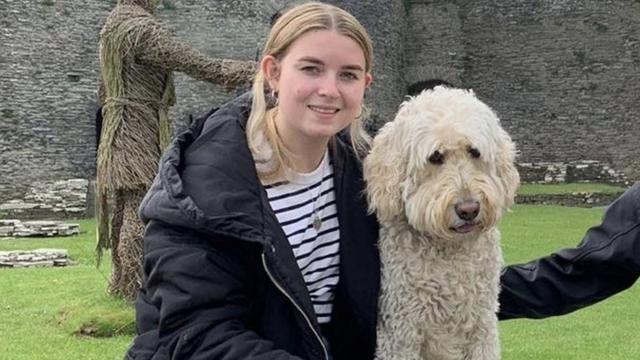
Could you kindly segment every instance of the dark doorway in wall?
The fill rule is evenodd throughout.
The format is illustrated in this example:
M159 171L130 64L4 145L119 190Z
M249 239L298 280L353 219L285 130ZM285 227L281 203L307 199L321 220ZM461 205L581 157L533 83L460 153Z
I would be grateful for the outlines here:
M444 80L440 79L429 79L427 80L422 80L414 83L408 86L407 91L407 95L413 96L417 95L424 90L432 89L438 85L442 85L450 87L456 87L456 86Z

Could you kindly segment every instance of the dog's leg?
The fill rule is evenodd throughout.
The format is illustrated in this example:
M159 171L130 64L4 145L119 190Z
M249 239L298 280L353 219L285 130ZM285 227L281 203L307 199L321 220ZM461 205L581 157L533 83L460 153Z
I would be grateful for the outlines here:
M495 313L485 309L478 314L477 322L472 332L469 337L470 342L467 347L467 351L463 360L500 360L500 346L498 332L497 319Z
M421 359L430 360L468 360L465 356L465 344L461 339L445 331L443 332L439 331L435 332L431 330L429 335L426 339L423 346Z
M476 297L474 306L475 324L472 331L469 335L470 343L468 347L468 356L464 359L473 360L497 360L501 359L498 329L498 322L496 314L498 310L499 278L503 260L499 242L500 234L496 231L488 235L485 248L487 249L486 258L482 261L484 265L477 268L483 270L479 273L480 278L475 284L485 284L476 289L476 293L484 295Z
M400 275L404 270L389 265L382 271L381 295L379 303L380 308L377 329L377 345L376 360L421 360L420 351L424 338L420 327L419 311L415 308L415 304L419 304L406 286L405 281ZM383 257L388 254L383 253Z
M408 331L408 329L417 329L411 323L411 319L403 319L399 317L390 316L380 320L378 326L376 360L422 360L420 348L420 345L423 340L419 334L415 331Z

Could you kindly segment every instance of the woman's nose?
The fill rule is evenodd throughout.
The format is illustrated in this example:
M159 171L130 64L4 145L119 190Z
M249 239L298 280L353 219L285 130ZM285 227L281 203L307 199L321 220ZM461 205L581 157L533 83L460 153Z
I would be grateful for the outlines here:
M320 83L318 87L318 91L319 95L334 98L339 96L339 93L337 81L335 77L331 75L327 75L320 79Z

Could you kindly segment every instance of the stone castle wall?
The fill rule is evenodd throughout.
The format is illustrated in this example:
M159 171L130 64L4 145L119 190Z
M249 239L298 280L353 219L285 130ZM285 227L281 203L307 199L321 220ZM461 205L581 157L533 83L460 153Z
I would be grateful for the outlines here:
M417 82L437 78L472 88L496 110L521 151L520 162L565 162L593 160L609 164L633 179L640 179L640 165L636 143L640 135L640 20L640 2L634 0L494 1L416 0L366 1L344 0L330 2L344 7L356 15L370 32L375 44L374 86L366 97L373 111L373 129L391 118L409 86ZM32 182L77 178L93 178L95 171L95 130L94 121L98 72L98 32L115 1L87 1L80 7L70 0L0 0L0 201L21 197ZM156 13L181 38L211 56L254 60L266 34L271 14L292 1L270 0L208 1L204 0L165 0ZM177 105L170 112L178 128L190 118L224 102L240 90L229 92L179 74L176 78Z
M96 95L98 71L97 46L97 36L103 20L112 5L105 1L89 1L81 6L81 11L72 10L72 1L38 1L0 0L0 199L8 199L24 192L33 181L83 177L88 178L94 176L95 142L94 114L97 108Z
M464 37L460 15L460 7L455 1L441 0L434 1L412 1L410 10L407 15L409 30L406 34L404 75L405 83L409 86L424 81L435 79L444 80L453 84L460 85L464 83L462 77L464 70L464 56L466 52L463 41Z
M479 95L495 108L521 151L520 160L524 162L569 162L581 160L593 160L611 164L634 179L640 179L640 153L637 146L640 132L640 2L629 0L573 0L551 1L513 0L509 1L481 1L465 2L460 14L463 24L465 54L463 79L464 85L475 89Z

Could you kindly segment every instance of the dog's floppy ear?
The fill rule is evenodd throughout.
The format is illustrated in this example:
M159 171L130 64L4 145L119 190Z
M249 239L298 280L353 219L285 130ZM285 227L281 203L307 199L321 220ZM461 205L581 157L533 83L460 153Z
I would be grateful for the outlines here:
M384 125L379 131L374 139L371 151L364 161L363 168L364 178L367 184L367 194L369 202L369 210L376 213L379 220L384 221L388 221L399 215L402 211L401 190L401 180L404 176L406 165L406 161L401 154L399 141L401 137L398 133L400 129L401 124L396 121L392 121Z
M498 136L499 140L498 143L499 147L496 161L497 175L504 190L504 208L506 209L512 206L518 188L520 183L520 179L519 174L515 165L515 160L517 152L514 143L504 129L500 128Z

